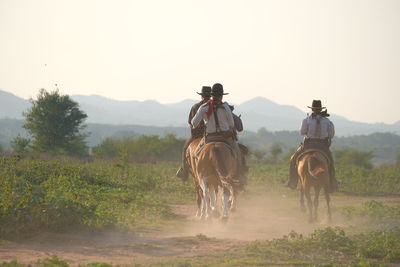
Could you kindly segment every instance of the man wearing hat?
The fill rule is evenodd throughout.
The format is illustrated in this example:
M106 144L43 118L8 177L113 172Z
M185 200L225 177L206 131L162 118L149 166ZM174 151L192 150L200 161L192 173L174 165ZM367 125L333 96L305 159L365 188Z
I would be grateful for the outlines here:
M201 101L193 105L189 113L188 122L191 127L191 135L186 141L183 148L182 157L182 167L177 171L176 176L180 178L184 181L188 180L189 172L189 168L188 163L186 159L186 151L188 147L193 140L197 138L203 138L205 131L205 126L204 122L200 122L196 127L193 127L192 122L193 117L194 117L201 105L205 104L210 99L211 95L211 87L207 86L203 86L201 92L201 93L196 92L202 97Z
M200 123L205 122L206 131L206 142L212 139L218 139L225 138L228 143L233 143L233 134L235 125L231 109L227 102L222 102L223 95L227 95L227 93L224 93L222 84L217 83L212 86L211 92L212 100L210 100L199 108L196 114L193 118L191 122L193 127L197 127Z
M307 107L312 109L312 114L307 116L302 122L300 132L300 134L304 136L304 140L303 142L291 158L290 167L290 174L289 179L286 183L287 186L295 190L299 179L296 167L297 157L303 152L305 148L316 148L322 150L329 158L330 190L332 192L338 191L338 184L335 177L335 172L332 155L330 149L331 140L334 136L335 132L333 123L328 119L329 115L325 107L322 107L321 100L313 100L312 105Z
M201 122L205 122L206 129L205 132L205 143L212 142L224 142L231 146L231 148L236 152L238 163L238 177L240 185L243 185L245 177L244 176L245 161L236 140L234 119L231 107L227 102L222 102L223 95L227 95L229 93L224 93L223 86L219 83L217 83L212 86L211 93L212 99L200 107L192 120L193 127L197 127Z

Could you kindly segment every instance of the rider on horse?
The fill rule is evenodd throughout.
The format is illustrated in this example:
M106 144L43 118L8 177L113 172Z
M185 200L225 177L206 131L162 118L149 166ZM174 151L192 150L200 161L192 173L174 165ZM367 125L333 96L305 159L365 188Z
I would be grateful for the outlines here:
M192 126L197 127L204 120L206 128L205 134L204 143L215 142L223 142L230 146L237 159L239 168L238 179L244 179L243 168L244 170L243 162L244 163L239 146L236 141L236 130L234 115L232 112L232 107L226 102L222 102L223 95L226 95L221 84L217 83L212 86L211 93L212 99L200 107L192 120ZM237 119L240 118L236 116Z
M330 191L333 192L338 191L338 183L335 177L334 161L333 160L332 154L329 148L331 144L331 140L334 136L335 132L333 123L327 118L329 116L325 107L322 107L321 100L313 100L311 108L312 114L307 116L302 122L300 132L301 135L305 136L303 142L291 158L290 167L290 174L289 179L285 184L292 189L296 189L299 178L297 172L297 162L299 157L308 149L317 149L322 151L327 157L329 161Z
M207 86L203 86L201 92L202 93L196 93L202 96L201 101L193 105L189 113L188 122L191 127L191 135L186 141L183 148L182 157L182 167L177 171L176 176L180 178L185 182L188 178L189 172L189 168L188 163L186 157L186 151L188 147L193 140L197 138L202 138L205 132L205 125L202 120L196 127L193 127L192 122L193 117L195 116L199 108L209 100L211 96L211 87Z

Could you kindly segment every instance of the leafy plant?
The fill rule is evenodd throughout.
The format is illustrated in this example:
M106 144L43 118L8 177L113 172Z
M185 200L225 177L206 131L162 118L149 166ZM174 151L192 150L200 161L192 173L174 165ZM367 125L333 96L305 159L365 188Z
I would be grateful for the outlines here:
M19 135L12 140L10 144L13 151L18 154L20 155L24 155L28 152L30 143L32 141L28 138L24 138Z
M360 151L352 149L344 149L342 150L336 150L334 154L336 159L336 163L339 165L351 165L363 167L369 169L373 167L371 161L373 157L373 153L372 152L368 152Z
M86 136L80 132L86 126L81 123L88 117L85 113L79 109L79 105L75 102L67 95L61 95L58 90L49 92L41 88L36 100L31 99L32 107L23 113L26 120L23 126L33 137L33 147L35 151L48 152L59 154L84 155L87 154L87 148L84 139Z

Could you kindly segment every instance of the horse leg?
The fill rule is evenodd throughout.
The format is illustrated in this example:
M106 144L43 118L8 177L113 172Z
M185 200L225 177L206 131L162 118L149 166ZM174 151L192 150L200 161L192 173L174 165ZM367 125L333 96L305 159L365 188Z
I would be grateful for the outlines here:
M215 202L215 206L217 207L218 199L218 187L219 186L215 187L213 193L214 191L213 197L214 195ZM220 208L216 208L214 212L214 216L215 218L219 218L220 217L220 213L219 209Z
M306 209L304 201L304 190L303 186L301 186L300 191L300 209L302 212L306 212Z
M232 185L229 185L228 188L230 197L229 195L229 211L231 212L235 212L236 210L236 194L234 189Z
M313 220L313 204L311 198L310 189L309 185L306 185L306 187L304 191L307 202L309 214L309 222L311 223Z
M230 209L231 212L235 212L236 210L236 200L235 193L230 193L229 203Z
M327 205L327 212L328 218L328 222L331 222L331 216L330 201L330 197L329 190L326 186L324 189L324 192Z
M210 206L209 208L210 202L210 198L209 189L207 183L207 178L203 176L201 180L200 186L202 190L203 194L202 195L202 211L201 218L204 219L208 219L209 217L209 212Z
M210 195L210 203L211 215L214 217L218 217L219 215L219 214L216 207L217 198L216 189L214 186L211 186Z
M222 213L222 218L221 218L223 222L227 222L228 218L229 204L228 205L230 195L229 192L229 190L225 187L220 186L219 188L222 193L222 209L223 215Z
M195 188L196 188L197 200L196 198L197 206L196 217L199 218L201 217L202 201L202 190L199 185L196 185Z
M205 218L206 212L206 203L204 195L204 191L200 186L199 192L200 190L200 212L199 219L201 219L201 220Z
M317 221L318 215L319 198L320 188L321 187L317 186L313 189L315 189L314 202L314 219L312 220Z

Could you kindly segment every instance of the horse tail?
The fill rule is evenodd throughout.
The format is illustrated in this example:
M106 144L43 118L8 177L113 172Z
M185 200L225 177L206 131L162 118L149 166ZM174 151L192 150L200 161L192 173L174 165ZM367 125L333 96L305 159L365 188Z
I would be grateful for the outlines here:
M219 176L225 177L227 175L228 171L224 163L223 157L219 148L217 147L219 146L213 146L213 152L217 161L216 168L217 171Z
M318 163L320 163L320 161L315 155L311 155L308 160L307 162L308 166L308 171L311 176L315 179L318 179L319 175L325 172L324 168L321 168Z

